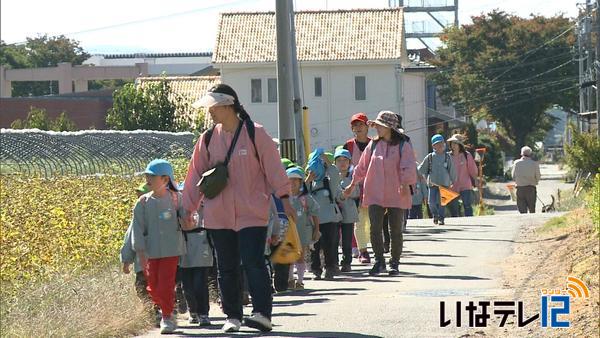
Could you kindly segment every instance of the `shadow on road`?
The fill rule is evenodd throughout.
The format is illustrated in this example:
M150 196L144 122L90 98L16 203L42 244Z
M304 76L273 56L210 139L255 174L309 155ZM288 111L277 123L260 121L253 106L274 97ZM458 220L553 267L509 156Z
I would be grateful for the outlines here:
M490 280L489 278L473 276L461 275L426 275L415 273L400 271L400 273L399 277L415 278L436 279L441 279L448 280L446 279L459 280Z
M285 337L336 337L359 338L375 338L379 336L337 331L317 331L295 332L278 331L276 325L273 332L261 333L255 330L243 328L237 333L226 333L206 332L205 334L193 333L187 333L175 332L175 335L189 337L230 337L234 336L247 337L262 337L266 336ZM220 326L215 328L220 330Z

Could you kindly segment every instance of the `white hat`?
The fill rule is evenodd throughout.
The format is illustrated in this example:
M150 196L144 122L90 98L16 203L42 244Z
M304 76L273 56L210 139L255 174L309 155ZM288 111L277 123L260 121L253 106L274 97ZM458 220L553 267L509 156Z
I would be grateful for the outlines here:
M234 97L230 95L222 93L209 92L198 100L193 103L191 107L197 108L204 107L209 108L214 106L218 106L233 105L235 101Z

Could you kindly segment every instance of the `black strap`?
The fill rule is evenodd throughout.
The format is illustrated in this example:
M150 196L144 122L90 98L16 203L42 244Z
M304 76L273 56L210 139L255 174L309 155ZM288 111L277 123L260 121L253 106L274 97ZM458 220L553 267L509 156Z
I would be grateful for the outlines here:
M315 194L319 191L323 190L327 190L328 192L328 197L330 201L331 205L332 204L334 203L330 187L330 182L328 177L324 177L322 181L323 186L320 188L312 190L312 184L311 187L311 194Z
M227 166L230 160L231 156L232 153L234 149L238 139L241 132L242 126L242 122L240 122L236 130L234 137L230 146L224 162L224 165Z
M242 121L246 126L249 136L253 144L255 152L255 156L259 159L259 157L255 141L255 129L254 122L249 118L246 119ZM204 140L204 143L208 151L208 147L210 143L214 131L215 125L205 132ZM208 153L208 157L210 158L210 153Z

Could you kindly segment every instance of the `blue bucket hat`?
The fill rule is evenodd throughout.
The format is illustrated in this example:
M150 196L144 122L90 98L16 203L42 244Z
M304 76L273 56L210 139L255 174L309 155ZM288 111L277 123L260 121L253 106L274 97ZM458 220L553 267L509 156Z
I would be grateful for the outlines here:
M304 180L304 173L302 169L297 167L293 167L286 170L286 175L287 173L288 178L298 178L302 180Z
M349 159L352 160L352 157L349 151L345 149L341 148L342 149L336 149L334 157L336 159L339 157L344 157Z
M444 142L444 137L438 133L431 138L431 144L434 145L441 142Z
M143 173L146 174L158 176L168 176L172 187L177 190L179 185L177 183L174 178L174 172L171 164L167 160L161 159L153 159L147 166Z

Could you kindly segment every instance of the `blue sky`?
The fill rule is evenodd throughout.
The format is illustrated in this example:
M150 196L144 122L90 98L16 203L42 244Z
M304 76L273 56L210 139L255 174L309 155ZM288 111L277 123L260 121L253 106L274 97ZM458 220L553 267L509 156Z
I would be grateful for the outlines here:
M231 11L273 11L275 7L275 0L215 0L209 1L173 0L169 1L153 0L140 1L110 0L91 2L56 0L52 1L14 0L3 0L0 4L0 38L9 43L22 42L25 38L45 33L52 35L63 34L80 41L82 46L90 53L170 52L194 52L211 51L214 45L219 13ZM534 13L548 16L562 13L570 17L577 16L577 0L459 0L459 20L460 24L469 23L471 16L497 9L522 16ZM318 9L381 8L388 6L388 0L296 0L295 5L296 10ZM429 21L426 16L415 14L407 18L407 30L420 27L422 21ZM405 4L429 3L433 5L445 4L454 0L405 0ZM453 17L447 16L439 19L452 21ZM419 47L418 42L414 42L408 48Z

